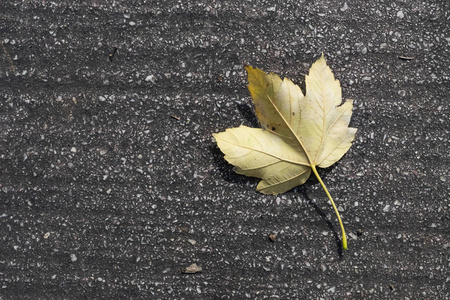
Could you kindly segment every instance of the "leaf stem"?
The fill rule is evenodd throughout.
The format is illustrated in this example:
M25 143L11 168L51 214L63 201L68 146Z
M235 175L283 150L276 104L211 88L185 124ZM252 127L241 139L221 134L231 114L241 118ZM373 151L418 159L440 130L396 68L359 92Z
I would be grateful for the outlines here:
M342 246L344 250L347 250L347 240L345 230L338 211L336 206L331 196L321 178L318 173L315 165L311 165L312 170L316 177L319 181L327 195L334 209L336 214L341 228L342 234Z

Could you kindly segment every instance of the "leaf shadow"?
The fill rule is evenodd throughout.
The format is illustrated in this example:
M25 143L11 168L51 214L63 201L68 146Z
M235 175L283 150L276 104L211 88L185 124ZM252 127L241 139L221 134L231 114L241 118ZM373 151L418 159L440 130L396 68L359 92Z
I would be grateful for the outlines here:
M337 250L339 256L342 260L343 254L342 242L332 222L328 218L326 214L308 195L307 190L308 192L308 187L312 186L314 184L319 183L317 179L315 177L311 177L305 184L297 188L299 191L307 201L307 202L325 222L332 233L335 239Z
M242 104L238 103L237 106L237 108L244 118L250 123L251 127L260 128L260 125L258 120L252 107L248 104Z
M248 182L257 183L260 179L252 177L249 177L235 173L233 169L235 168L225 160L223 154L220 150L216 144L214 144L208 147L213 157L214 162L216 169L224 180L230 183L234 183L244 185Z

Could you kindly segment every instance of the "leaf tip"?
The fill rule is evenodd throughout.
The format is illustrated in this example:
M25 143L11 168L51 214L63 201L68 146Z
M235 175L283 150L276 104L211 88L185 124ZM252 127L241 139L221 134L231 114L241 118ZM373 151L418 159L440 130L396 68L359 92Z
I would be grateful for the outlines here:
M248 73L254 69L253 67L246 63L244 63L244 67L247 72Z
M323 61L326 65L326 60L324 55L324 51L323 53L322 51L321 56L318 60L319 61Z

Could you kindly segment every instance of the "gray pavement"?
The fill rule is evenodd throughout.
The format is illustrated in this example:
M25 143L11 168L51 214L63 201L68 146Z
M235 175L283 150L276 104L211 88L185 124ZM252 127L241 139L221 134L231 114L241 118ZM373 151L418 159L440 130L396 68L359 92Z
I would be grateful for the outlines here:
M450 297L449 253L450 243L449 182L450 4L447 0L423 1L112 1L2 1L0 16L0 299L445 299ZM277 197L254 192L258 180L235 174L215 144L210 133L241 125L257 126L244 72L244 63L285 76L304 87L304 76L322 51L343 88L343 97L355 99L351 126L359 129L351 150L334 166L320 172L340 210L349 238L349 251L341 251L339 225L320 185L313 177L304 185ZM193 262L203 269L199 273L186 273Z

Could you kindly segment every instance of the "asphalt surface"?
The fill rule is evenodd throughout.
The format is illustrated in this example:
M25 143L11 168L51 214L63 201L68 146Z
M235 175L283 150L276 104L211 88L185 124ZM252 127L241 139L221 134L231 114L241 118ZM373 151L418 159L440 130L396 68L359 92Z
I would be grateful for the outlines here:
M447 0L423 1L166 1L110 1L1 1L0 18L0 299L445 299L450 297L450 215L449 186L450 4ZM334 166L320 172L340 210L349 238L349 251L340 249L340 231L334 212L317 180L312 178L304 185L277 197L254 192L258 180L235 174L215 144L210 134L241 125L258 126L247 87L244 63L285 76L304 87L304 75L322 52L342 85L344 98L355 99L351 126L359 129L351 150Z

